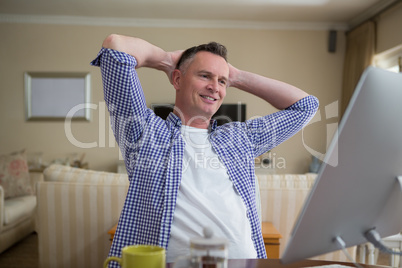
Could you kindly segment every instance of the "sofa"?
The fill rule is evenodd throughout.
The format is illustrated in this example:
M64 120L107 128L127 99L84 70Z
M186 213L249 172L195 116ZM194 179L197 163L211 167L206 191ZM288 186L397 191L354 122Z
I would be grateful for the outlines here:
M27 164L25 151L22 151L0 156L0 253L4 251L30 234L35 231L36 200L35 189L36 182L43 180L42 173L33 172L29 172Z
M1 185L0 188L0 253L4 251L30 234L36 231L36 195L32 194L11 198L5 199L5 191ZM44 179L42 173L32 172L30 173L31 186L34 193L36 183Z
M111 243L107 232L117 223L122 209L128 188L128 180L127 175L121 174L95 171L59 165L52 165L44 170L44 181L37 183L37 208L39 263L39 267L103 267L103 262L107 257Z
M280 253L283 253L289 239L294 224L307 196L316 178L317 174L312 173L302 174L266 174L256 173L259 182L262 213L262 221L271 221L281 234L282 238L280 242ZM312 259L333 261L350 262L342 251L338 251L326 254L312 258ZM356 247L347 248L348 253L355 258L356 254Z

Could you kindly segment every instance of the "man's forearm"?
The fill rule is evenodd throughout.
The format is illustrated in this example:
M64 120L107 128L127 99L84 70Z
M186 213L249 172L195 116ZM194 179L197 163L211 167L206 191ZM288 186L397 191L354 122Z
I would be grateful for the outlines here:
M112 49L129 54L136 58L137 62L137 68L144 67L148 67L167 72L171 69L172 61L170 54L166 52L162 49L142 39L134 37L112 34L105 39L103 43L103 47Z
M309 95L302 90L296 87L286 83L276 80L252 73L240 70L235 68L231 65L230 74L230 85L244 91L248 92L261 98L268 102L273 106L278 109L282 109L286 108L305 97Z

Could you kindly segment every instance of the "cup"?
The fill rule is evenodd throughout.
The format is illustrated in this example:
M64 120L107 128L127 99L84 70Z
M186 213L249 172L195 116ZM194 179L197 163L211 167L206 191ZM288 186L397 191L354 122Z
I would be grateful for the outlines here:
M104 263L104 268L107 268L109 261L117 261L122 268L165 268L165 249L161 247L157 246L145 245L134 245L132 246L127 246L122 249L122 258L113 256L107 258Z

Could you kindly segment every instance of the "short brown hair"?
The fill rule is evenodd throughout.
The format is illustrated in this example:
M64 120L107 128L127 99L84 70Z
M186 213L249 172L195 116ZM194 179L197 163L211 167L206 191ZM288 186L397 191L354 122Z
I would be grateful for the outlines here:
M176 69L180 69L184 63L194 58L197 53L201 51L204 51L209 52L222 57L223 58L227 61L227 50L225 46L220 44L216 42L211 42L209 43L196 46L189 48L183 52L183 53L176 66Z

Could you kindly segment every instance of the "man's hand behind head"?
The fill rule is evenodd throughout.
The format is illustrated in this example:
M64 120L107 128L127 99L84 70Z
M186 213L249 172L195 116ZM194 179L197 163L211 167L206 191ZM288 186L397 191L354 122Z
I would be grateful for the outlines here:
M170 82L172 85L172 74L176 67L177 63L181 57L181 56L184 51L185 50L176 50L178 51L167 52L169 60L169 62L166 62L165 68L163 69L162 69L166 74L167 75Z

